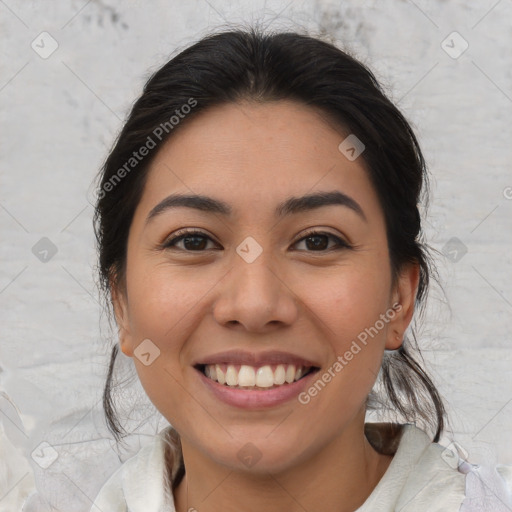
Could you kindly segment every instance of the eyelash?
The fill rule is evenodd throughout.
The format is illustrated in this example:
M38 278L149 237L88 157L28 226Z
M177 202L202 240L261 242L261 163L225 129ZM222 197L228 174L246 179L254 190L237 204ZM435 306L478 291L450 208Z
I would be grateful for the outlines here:
M312 230L305 233L304 236L295 242L294 245L305 240L305 239L316 236L326 236L336 241L336 245L328 249L320 251L304 251L307 252L312 252L327 253L334 250L351 249L351 245L339 237L328 232ZM207 234L201 231L190 229L185 229L177 232L174 237L163 242L160 246L161 249L174 249L176 243L188 237L199 236L206 238L213 241ZM196 251L178 248L178 250L189 253L197 252L198 253L207 251L207 249Z

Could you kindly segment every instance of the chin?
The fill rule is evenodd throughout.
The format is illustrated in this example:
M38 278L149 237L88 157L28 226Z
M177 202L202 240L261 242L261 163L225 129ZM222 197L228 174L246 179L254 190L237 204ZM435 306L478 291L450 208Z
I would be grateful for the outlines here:
M253 436L248 436L244 438L238 438L231 442L220 450L214 453L210 451L212 459L232 471L245 473L257 476L268 476L268 474L277 474L288 470L296 466L304 456L304 452L299 442L290 443L290 437L286 443L283 438L270 441L264 438L257 439Z

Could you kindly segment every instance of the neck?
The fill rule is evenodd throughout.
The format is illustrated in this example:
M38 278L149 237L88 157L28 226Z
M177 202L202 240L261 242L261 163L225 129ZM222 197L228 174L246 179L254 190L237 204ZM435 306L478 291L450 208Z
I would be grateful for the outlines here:
M393 457L377 453L364 436L364 417L351 425L319 451L306 459L292 465L289 469L276 473L255 474L231 469L219 464L196 449L182 438L182 446L186 473L175 491L174 499L176 512L186 512L193 509L203 512L218 512L232 510L280 512L284 510L291 512L303 512L307 510L321 510L325 512L353 512L365 502L389 466Z

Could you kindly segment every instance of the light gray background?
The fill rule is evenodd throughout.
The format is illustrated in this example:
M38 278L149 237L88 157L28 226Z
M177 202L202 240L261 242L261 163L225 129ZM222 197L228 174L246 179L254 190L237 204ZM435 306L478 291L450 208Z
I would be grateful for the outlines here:
M88 511L93 497L112 471L166 424L164 420L147 421L155 409L142 397L127 426L138 431L117 453L103 423L101 396L110 345L108 324L102 319L93 274L95 255L92 225L93 179L147 77L175 53L213 29L232 23L258 22L273 29L309 29L313 35L327 34L369 65L416 129L432 174L432 203L425 225L429 243L440 252L436 257L448 303L435 288L420 341L428 367L449 407L452 432L442 438L445 445L455 438L473 462L512 463L512 380L511 376L512 278L512 152L510 120L512 116L512 1L407 1L400 0L280 2L212 0L154 2L108 0L45 2L0 0L0 29L4 39L0 64L1 137L0 214L1 239L0 304L0 510L19 510L35 479L39 492L26 510ZM52 445L59 458L45 470L29 455L42 441ZM32 248L45 236L57 247L57 253L45 262L36 257ZM48 51L51 42L42 32L46 30L59 45L55 52L44 60L31 46ZM136 381L124 391L128 406L142 390ZM452 57L466 40L469 48L457 58ZM52 457L45 444L37 452ZM130 359L125 374L130 375Z

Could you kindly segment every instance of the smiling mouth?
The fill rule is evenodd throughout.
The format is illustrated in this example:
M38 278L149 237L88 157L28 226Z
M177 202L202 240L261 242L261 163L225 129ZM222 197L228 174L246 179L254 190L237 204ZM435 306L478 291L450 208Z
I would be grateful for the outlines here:
M300 366L292 364L283 364L265 365L257 367L246 365L224 364L199 364L194 367L206 377L226 387L235 389L254 390L267 390L289 385L320 369L314 366Z

